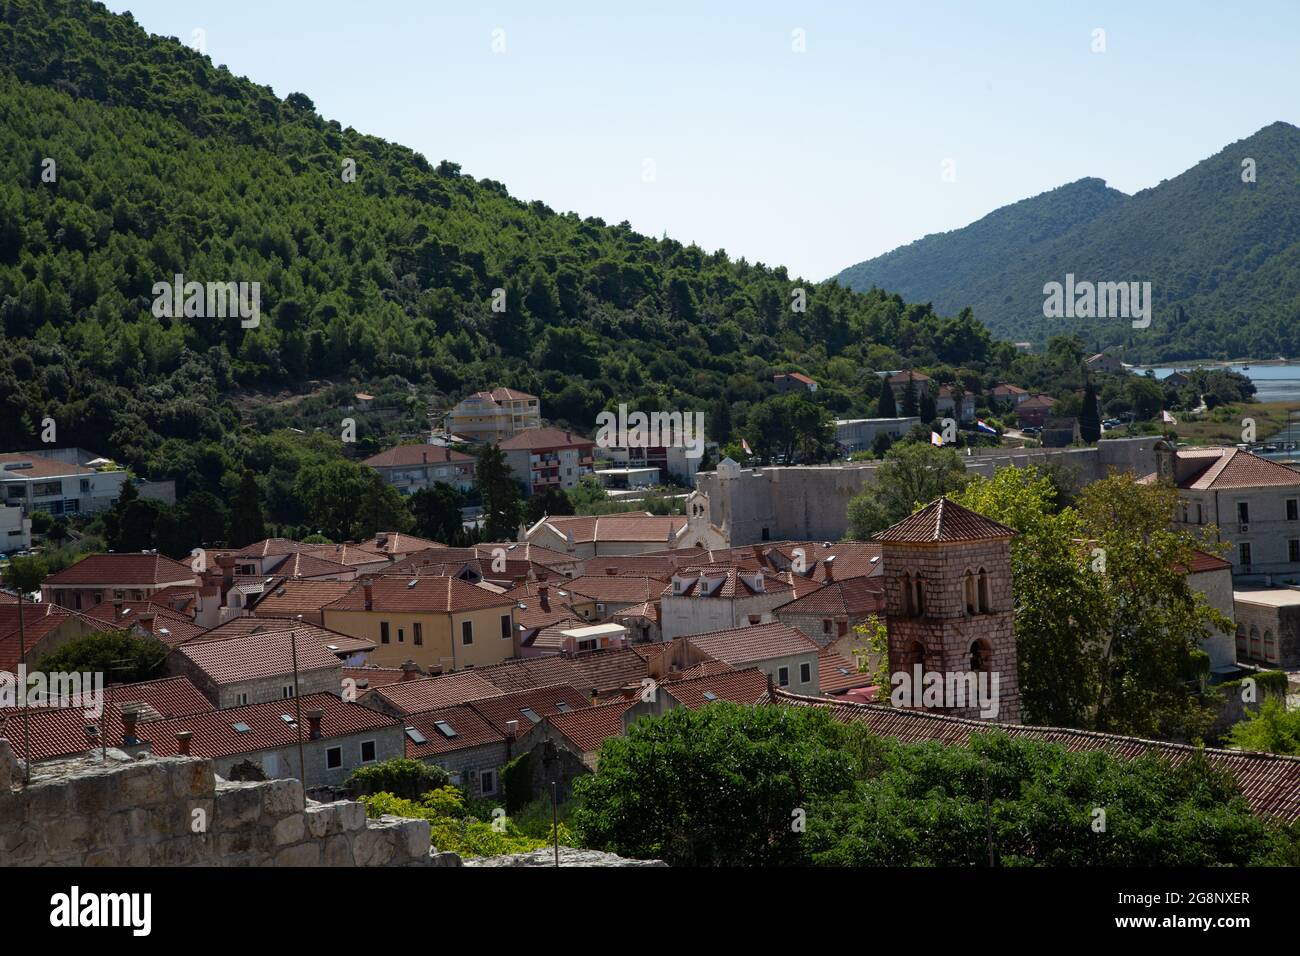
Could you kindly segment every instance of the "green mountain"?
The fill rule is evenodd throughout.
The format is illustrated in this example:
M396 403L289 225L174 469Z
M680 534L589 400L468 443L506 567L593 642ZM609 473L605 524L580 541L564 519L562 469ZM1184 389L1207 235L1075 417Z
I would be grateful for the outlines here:
M960 230L932 236L844 270L837 279L854 289L889 288L912 300L932 302L939 311L954 312L967 305L997 335L1041 341L1058 332L1077 334L1090 343L1125 346L1129 360L1294 356L1300 353L1300 129L1279 121L1228 147L1176 177L1128 197L1089 178L1003 208ZM1154 316L1149 329L1133 329L1130 321L1043 317L1044 284L1064 281L1067 273L1091 282L1151 281ZM1243 181L1246 159L1254 160L1254 182Z
M356 456L427 427L426 415L478 389L506 385L540 395L546 416L589 433L603 408L710 410L728 404L732 426L742 427L750 406L774 394L773 372L800 370L823 382L817 398L835 413L864 414L879 389L871 369L944 363L993 374L1007 353L969 316L949 319L884 292L854 293L833 282L804 282L777 267L742 260L511 197L503 185L323 118L302 92L279 96L170 38L150 36L131 19L84 0L0 0L0 428L0 449L38 447L44 418L57 423L57 444L93 447L153 479L176 479L180 496L203 491L233 501L245 468L253 470L273 521L305 520L289 484L305 460ZM260 283L260 324L246 329L235 319L155 316L155 286L180 274L188 281ZM385 414L351 412L353 393L372 392ZM354 413L359 426L356 446L340 446L340 419Z

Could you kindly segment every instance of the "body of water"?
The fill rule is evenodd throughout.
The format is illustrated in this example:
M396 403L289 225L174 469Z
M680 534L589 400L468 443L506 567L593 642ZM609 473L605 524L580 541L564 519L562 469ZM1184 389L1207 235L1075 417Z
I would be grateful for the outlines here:
M1270 365L1217 364L1205 366L1223 368L1248 376L1257 388L1256 398L1262 402L1300 402L1300 362ZM1153 367L1157 379L1162 379L1176 371L1187 371L1191 366L1175 366Z
M1257 388L1256 397L1260 402L1300 402L1300 362L1255 365L1208 363L1202 366L1225 368L1247 376ZM1275 451L1260 447L1252 450L1265 457L1289 460L1300 458L1300 414L1296 414L1291 425L1279 433L1259 436L1261 442L1277 446ZM1153 368L1156 378L1162 379L1177 370L1186 372L1190 366L1166 366Z

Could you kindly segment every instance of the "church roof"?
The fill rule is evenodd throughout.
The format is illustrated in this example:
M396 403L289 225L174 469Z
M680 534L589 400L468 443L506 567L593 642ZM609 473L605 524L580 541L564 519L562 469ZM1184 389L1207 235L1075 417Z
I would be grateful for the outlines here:
M969 541L1015 537L1016 531L966 508L944 497L940 497L919 511L874 536L873 540L885 542L919 543Z

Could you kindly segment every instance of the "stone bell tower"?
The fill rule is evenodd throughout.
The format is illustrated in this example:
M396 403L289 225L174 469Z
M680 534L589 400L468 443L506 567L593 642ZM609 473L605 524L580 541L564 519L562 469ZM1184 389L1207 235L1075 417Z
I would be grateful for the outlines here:
M915 688L915 705L958 716L1008 723L1020 723L1020 711L1009 542L1014 530L941 497L918 512L873 537L882 545L890 676L905 672L913 679L917 663L924 674L937 673L943 681L937 706L933 696L922 706L922 688ZM981 707L977 695L982 684L986 708ZM881 688L881 695L888 695L892 688Z

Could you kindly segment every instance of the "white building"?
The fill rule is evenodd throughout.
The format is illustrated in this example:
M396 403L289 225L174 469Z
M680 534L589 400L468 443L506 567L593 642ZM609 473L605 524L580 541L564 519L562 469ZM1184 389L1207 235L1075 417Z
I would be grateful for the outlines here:
M94 512L108 507L118 498L122 484L128 479L127 472L108 463L93 467L59 460L53 457L22 452L0 454L0 503L10 507L19 507L27 517L34 511L43 511L56 516Z
M476 461L473 457L451 449L430 444L400 445L365 459L362 463L376 470L387 483L398 489L401 494L409 495L419 490L431 488L435 483L443 483L464 491L470 490L474 484Z
M477 442L500 442L522 431L540 428L540 402L537 396L507 388L497 388L490 391L483 391L472 394L456 405L447 415L446 428L449 433Z
M9 554L30 549L31 545L31 521L25 515L21 506L0 506L0 553Z
M895 440L907 434L914 424L920 423L919 417L901 417L897 418L876 418L835 420L835 440L846 453L872 449L877 435L885 433Z

